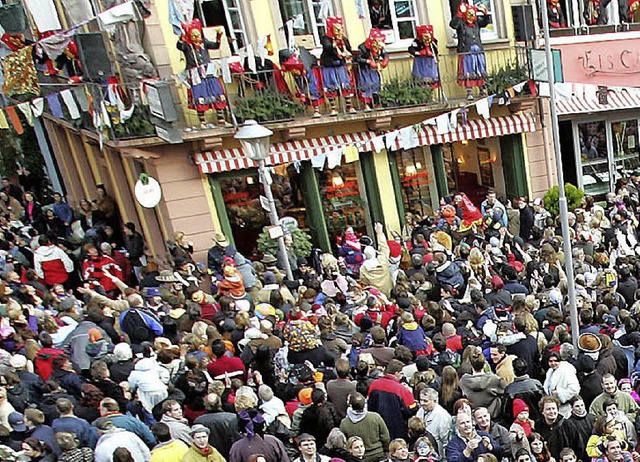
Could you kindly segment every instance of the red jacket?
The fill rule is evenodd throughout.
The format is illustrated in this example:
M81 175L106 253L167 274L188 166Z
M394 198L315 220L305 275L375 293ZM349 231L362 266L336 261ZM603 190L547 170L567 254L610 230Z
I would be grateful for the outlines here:
M50 286L56 284L64 284L68 278L68 274L72 272L74 267L73 261L69 257L62 249L54 245L44 245L37 248L34 254L34 269L38 277L46 284Z
M232 372L242 372L240 377L243 382L246 382L246 367L240 358L236 357L230 357L225 355L210 363L206 368L213 379L218 379L226 373L227 373L233 378Z
M34 364L34 368L36 373L45 381L51 376L52 372L52 362L54 358L60 355L64 354L64 351L56 348L42 348L37 352Z
M108 276L106 276L103 270L105 268L113 275L121 279L123 278L122 271L115 261L110 257L105 255L101 255L94 259L86 259L83 263L82 272L84 281L87 281L91 279L97 280L107 293L117 289L117 287Z

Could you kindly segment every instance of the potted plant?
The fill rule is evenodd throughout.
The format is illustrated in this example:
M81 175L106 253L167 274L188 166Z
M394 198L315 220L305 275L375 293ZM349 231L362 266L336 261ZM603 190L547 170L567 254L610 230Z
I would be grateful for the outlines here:
M290 120L302 112L303 107L279 93L271 90L265 90L251 96L247 96L237 99L234 105L234 112L240 123L248 119L253 119L259 122L269 122Z
M404 107L420 105L430 102L432 99L433 91L430 87L418 84L411 80L392 79L384 85L379 94L381 104L385 107Z

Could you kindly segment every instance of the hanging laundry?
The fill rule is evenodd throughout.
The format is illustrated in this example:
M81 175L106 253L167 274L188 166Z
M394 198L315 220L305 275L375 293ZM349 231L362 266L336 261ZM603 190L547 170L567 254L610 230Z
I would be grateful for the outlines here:
M349 145L344 148L343 152L345 159L345 163L351 163L359 160L359 152L357 147L353 145Z
M390 132L389 132L384 135L385 140L385 144L387 148L387 150L395 151L397 149L396 144L397 140L399 136L399 130L395 130Z
M66 31L58 32L55 34L47 37L39 42L39 44L51 59L55 59L64 53L72 39L76 31L74 30L70 30Z
M248 44L246 48L247 58L247 64L250 70L255 73L257 70L256 62L254 53L253 46L252 44Z
M343 153L343 149L342 148L338 148L333 150L328 153L327 154L327 168L332 169L340 165Z
M100 105L101 119L104 125L110 128L111 128L111 121L106 104L104 100L100 101Z
M20 2L16 2L0 6L0 25L4 30L5 33L11 34L22 33L29 27L24 8Z
M24 128L21 122L18 114L16 111L14 106L10 106L5 109L8 117L16 133L20 135L24 132Z
M89 102L87 97L85 87L73 87L72 90L82 112L89 112Z
M30 104L30 102L22 102L24 103L19 103L17 106L19 110L23 113L28 124L28 125L33 126L34 124L34 117Z
M232 79L231 72L229 65L229 62L227 57L223 57L220 62L222 77L223 82L228 84L232 83Z
M384 137L383 135L375 137L371 140L375 151L376 152L380 152L385 148Z
M5 82L3 88L5 96L23 95L26 94L40 95L40 89L37 74L32 56L32 47L29 46L18 50L2 59L2 64L4 71Z
M435 118L436 122L436 132L438 135L442 135L446 134L450 132L449 114L443 114Z
M320 8L317 16L319 21L324 23L329 16L334 16L333 5L333 0L320 0Z
M325 167L324 166L326 159L327 158L326 153L322 152L322 153L318 155L311 158L311 161L312 167L321 170Z
M118 23L121 23L135 20L137 16L134 7L134 2L126 2L106 10L97 16L102 27L101 28L111 34L115 32L115 28Z
M489 119L490 117L490 110L489 105L488 98L484 98L480 100L478 100L475 104L477 113L485 119Z
M72 119L78 119L82 117L79 111L76 103L73 97L73 95L69 89L66 89L62 91L61 90L60 95L65 104Z
M300 29L304 30L306 28L303 14L298 14L293 17L292 25L292 29Z
M132 116L134 112L135 108L135 104L132 103L130 107L131 108L123 108L119 110L120 120L121 124L129 120Z
M5 113L1 108L0 110L0 129L8 129L9 127L8 122L6 118Z
M63 5L71 23L75 25L76 24L83 23L88 21L94 17L94 12L90 0L62 0Z
M402 129L400 129L400 144L402 148L406 150L414 148L419 146L418 136L413 126L409 126Z
M47 95L46 98L48 104L52 114L54 117L62 119L64 117L60 101L57 93L52 93L54 94Z
M182 35L182 25L183 19L174 1L175 0L168 0L169 10L168 18L169 22L172 26L173 33L178 36Z
M459 108L454 110L450 112L450 125L452 130L458 127L458 116L460 112Z
M263 37L259 37L257 41L257 52L259 57L261 61L261 66L264 66L267 55L267 50L266 48L268 36L264 36Z
M33 18L37 28L40 33L59 30L62 28L53 0L24 0L28 10Z
M32 112L35 117L39 117L42 115L44 108L44 98L40 97L31 101L31 108Z

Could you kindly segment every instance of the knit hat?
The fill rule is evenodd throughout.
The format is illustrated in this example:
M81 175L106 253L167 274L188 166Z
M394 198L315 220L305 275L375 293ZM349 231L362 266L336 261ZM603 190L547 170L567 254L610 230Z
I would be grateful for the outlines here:
M600 340L597 335L590 333L585 333L580 335L578 341L579 347L582 351L589 352L596 352L600 350L602 345Z
M521 399L518 398L513 401L513 415L515 419L521 412L525 411L529 412L529 406Z
M390 252L390 257L393 258L397 258L401 256L402 254L402 248L401 244L395 241L389 241L387 242Z
M308 405L312 404L312 395L313 389L309 387L300 390L298 394L298 398L300 402L304 405Z
M208 436L210 433L210 429L207 427L201 424L197 424L190 428L189 434L192 436L197 433L203 432L207 434Z

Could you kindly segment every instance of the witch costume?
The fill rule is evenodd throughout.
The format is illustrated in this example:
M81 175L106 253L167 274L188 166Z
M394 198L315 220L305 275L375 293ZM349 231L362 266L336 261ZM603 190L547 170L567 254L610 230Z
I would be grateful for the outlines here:
M435 39L432 25L420 25L416 27L416 37L413 41L408 50L409 54L414 58L412 74L415 79L432 87L440 87L440 79L437 58L437 40Z
M482 5L476 6L465 3L460 3L457 14L450 22L450 27L456 30L458 42L457 49L458 55L458 83L466 88L468 100L473 100L472 88L477 87L481 88L481 94L486 93L487 66L481 39L481 29L487 26L490 21L486 8Z
M344 98L347 111L352 113L356 111L352 103L352 98L354 94L352 77L350 74L350 66L352 59L352 50L349 41L344 35L344 20L340 17L328 17L326 21L326 35L321 39L322 51L320 59L324 92L328 99L331 110L331 115L337 115L336 97L341 96Z
M218 125L229 126L224 117L224 112L228 105L223 86L219 78L208 74L209 50L220 48L221 31L214 42L203 37L202 24L199 19L194 19L189 23L183 25L183 34L177 44L177 48L183 52L186 62L186 70L190 87L188 91L189 108L196 110L203 129L207 126L205 116L207 110L212 109L216 111Z
M294 97L298 98L302 104L313 106L313 117L321 117L319 107L322 102L321 90L321 74L315 58L304 48L297 49L285 49L280 51L279 55L281 67L286 83ZM287 75L292 78L287 80Z
M389 62L389 58L387 53L384 49L384 43L385 37L381 30L377 29L371 29L368 37L365 42L358 47L359 53L357 57L358 71L358 87L360 99L365 103L365 110L371 110L372 104L378 104L379 100L378 96L381 89L381 79L380 70L386 68Z

